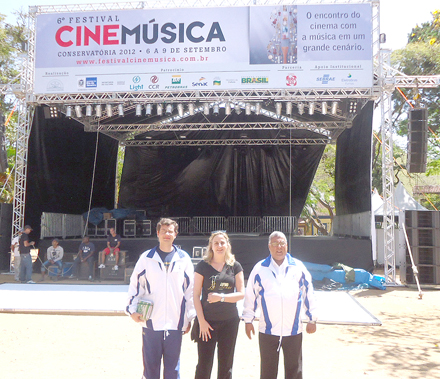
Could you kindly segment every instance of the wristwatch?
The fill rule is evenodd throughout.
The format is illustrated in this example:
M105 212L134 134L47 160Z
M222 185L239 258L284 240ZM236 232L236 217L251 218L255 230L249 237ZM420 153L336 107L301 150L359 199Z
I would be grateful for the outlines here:
M225 300L225 295L223 292L221 295L221 300L219 301L224 302Z

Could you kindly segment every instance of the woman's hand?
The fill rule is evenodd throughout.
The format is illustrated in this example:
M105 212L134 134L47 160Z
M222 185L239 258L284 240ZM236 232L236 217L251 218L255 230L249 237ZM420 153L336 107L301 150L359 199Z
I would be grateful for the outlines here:
M222 295L218 293L210 292L207 299L208 303L213 303L221 301Z
M204 341L208 341L211 337L211 335L210 330L214 330L206 320L199 320L199 327L200 329L199 334L199 338L201 338L203 342Z

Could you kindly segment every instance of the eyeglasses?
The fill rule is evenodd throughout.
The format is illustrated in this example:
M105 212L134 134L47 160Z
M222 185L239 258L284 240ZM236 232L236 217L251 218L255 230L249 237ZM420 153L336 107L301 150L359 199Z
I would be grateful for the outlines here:
M273 247L284 247L288 244L285 242L273 242L269 244Z

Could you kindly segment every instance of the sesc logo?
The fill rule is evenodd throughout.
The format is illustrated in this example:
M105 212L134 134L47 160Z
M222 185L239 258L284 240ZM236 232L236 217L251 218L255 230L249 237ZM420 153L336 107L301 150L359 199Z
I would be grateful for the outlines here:
M296 86L297 84L297 77L293 74L288 74L286 77L286 85L289 86Z
M335 77L330 77L330 75L328 74L326 74L321 77L319 77L315 80L322 83L323 84L328 84L332 81L333 82L335 81Z
M86 84L86 88L97 88L97 77L87 77L85 83Z

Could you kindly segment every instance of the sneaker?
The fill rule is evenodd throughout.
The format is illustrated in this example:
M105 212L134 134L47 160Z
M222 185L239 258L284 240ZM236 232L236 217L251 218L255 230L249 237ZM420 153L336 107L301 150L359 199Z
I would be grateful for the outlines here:
M114 268L114 270L118 270L118 265L115 265Z
M92 276L89 276L88 280L90 281L94 281L93 280Z
M28 283L26 284L35 284L37 283L32 280L30 280L26 282Z
M75 277L73 274L68 277L71 279L75 278Z
M100 269L106 268L105 267L105 265L103 264L101 264L97 267Z

